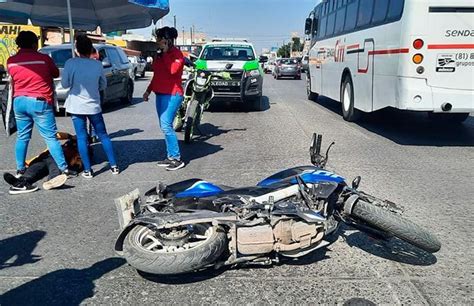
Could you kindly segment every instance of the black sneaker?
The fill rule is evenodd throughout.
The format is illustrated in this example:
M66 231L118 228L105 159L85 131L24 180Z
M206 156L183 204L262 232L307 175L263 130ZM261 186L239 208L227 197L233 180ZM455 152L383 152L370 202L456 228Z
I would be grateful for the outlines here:
M177 170L182 168L186 165L185 164L183 161L179 160L174 160L174 158L166 168L166 170L171 171Z
M85 179L89 179L93 178L94 175L91 169L90 171L84 170L82 173L82 177L87 178Z
M12 195L28 193L30 193L38 190L38 187L30 184L24 180L20 180L18 183L10 187L9 192Z
M168 158L166 158L166 159L158 161L157 164L158 166L163 167L168 167L172 162L172 160Z
M61 173L64 174L69 178L73 177L77 177L78 175L79 174L75 171L68 169L65 170Z
M24 175L24 174L26 170L27 169L23 169L21 170L17 170L16 173L15 177L18 178L19 178Z
M121 172L120 171L118 167L119 166L112 166L110 170L112 173L112 174L117 175Z
M20 183L21 180L14 175L13 175L9 173L5 172L3 175L4 180L10 185L12 186L17 184Z

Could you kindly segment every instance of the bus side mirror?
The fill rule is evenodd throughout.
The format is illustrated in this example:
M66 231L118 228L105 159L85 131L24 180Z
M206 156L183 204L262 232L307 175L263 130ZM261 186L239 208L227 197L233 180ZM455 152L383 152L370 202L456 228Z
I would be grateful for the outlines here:
M305 22L305 33L306 35L310 35L311 34L312 24L312 20L311 18L307 18Z

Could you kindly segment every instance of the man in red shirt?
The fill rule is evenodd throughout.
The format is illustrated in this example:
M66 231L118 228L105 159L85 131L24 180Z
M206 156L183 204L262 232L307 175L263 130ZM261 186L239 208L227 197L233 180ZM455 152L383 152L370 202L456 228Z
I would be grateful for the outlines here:
M9 58L7 62L7 68L13 83L13 105L17 127L17 140L15 149L17 169L17 176L21 176L24 172L26 168L25 161L27 153L28 144L31 138L32 130L34 124L36 125L40 134L45 141L50 152L59 169L68 176L76 174L67 169L67 165L60 142L56 138L57 130L53 107L54 95L53 78L59 77L59 71L50 57L37 51L38 47L38 38L32 31L21 31L16 39L19 50L17 54ZM20 186L26 191L32 186Z
M156 96L156 107L159 119L161 129L165 137L167 153L167 158L157 162L158 166L166 167L166 170L171 171L177 170L182 168L186 165L181 159L179 146L177 137L172 125L175 116L183 100L182 76L184 63L184 58L182 52L173 44L179 34L175 28L165 27L156 30L156 38L158 47L161 51L160 56L157 56L152 65L154 75L146 91L143 96L144 101L148 101L150 93L154 92Z

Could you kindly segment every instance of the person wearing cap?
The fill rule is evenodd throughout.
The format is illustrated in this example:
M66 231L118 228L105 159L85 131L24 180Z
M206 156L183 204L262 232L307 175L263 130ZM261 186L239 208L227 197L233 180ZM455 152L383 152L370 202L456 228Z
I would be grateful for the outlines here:
M47 55L38 52L38 38L35 33L28 31L21 31L16 38L16 43L19 49L16 55L10 57L7 61L7 69L13 83L13 105L17 127L17 139L15 147L15 151L17 171L16 176L19 177L25 172L26 166L25 161L29 142L31 138L33 126L36 125L40 134L46 143L51 155L58 167L60 171L68 176L74 176L78 174L68 168L60 143L56 138L57 128L53 109L54 95L53 78L59 77L59 71L51 58Z
M178 36L176 28L164 27L156 30L156 38L159 51L152 65L153 77L147 89L143 95L144 101L148 101L150 93L154 92L156 96L156 107L161 131L164 133L167 152L167 157L157 162L158 166L166 167L166 170L173 171L183 168L185 164L181 159L180 150L177 137L172 125L175 116L183 100L182 76L184 63L184 57L182 53L174 44L174 42Z

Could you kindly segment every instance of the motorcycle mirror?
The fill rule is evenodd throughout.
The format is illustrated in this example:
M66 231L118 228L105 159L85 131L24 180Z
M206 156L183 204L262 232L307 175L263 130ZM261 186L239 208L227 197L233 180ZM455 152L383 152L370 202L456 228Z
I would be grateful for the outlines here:
M352 187L353 189L357 189L359 187L361 180L361 176L357 176L357 178L356 176L352 182Z

